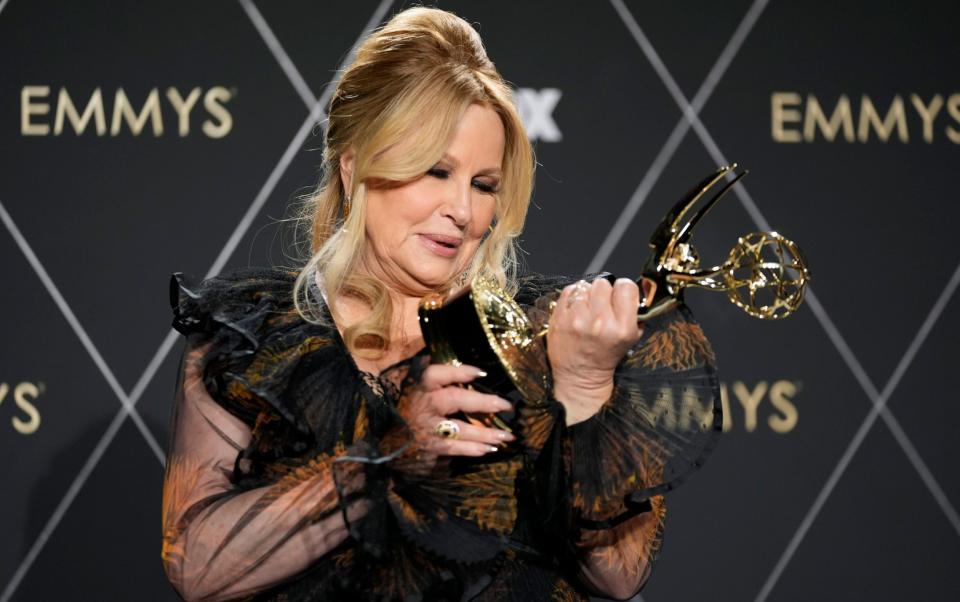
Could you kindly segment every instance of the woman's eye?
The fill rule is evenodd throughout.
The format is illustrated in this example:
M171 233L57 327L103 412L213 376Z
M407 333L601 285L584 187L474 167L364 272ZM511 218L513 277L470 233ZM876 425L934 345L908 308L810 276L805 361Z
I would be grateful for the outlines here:
M478 181L474 180L474 186L479 190L486 193L494 193L498 192L498 188L494 185L482 181Z
M472 185L482 192L491 194L499 192L499 188L497 185L478 180L473 180ZM437 167L427 170L427 175L441 179L446 179L450 176L450 171Z

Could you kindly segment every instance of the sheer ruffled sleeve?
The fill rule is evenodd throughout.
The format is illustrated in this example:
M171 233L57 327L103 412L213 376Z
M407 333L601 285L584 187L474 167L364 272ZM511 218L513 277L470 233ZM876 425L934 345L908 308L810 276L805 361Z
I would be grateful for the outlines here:
M570 568L579 571L583 581L601 594L629 598L646 582L661 546L666 509L663 494L675 488L702 465L717 442L722 426L722 409L713 350L689 309L681 303L676 309L646 323L643 335L618 365L614 377L614 392L598 413L587 420L566 426L564 409L547 389L545 407L556 416L551 436L539 462L543 481L559 489L541 494L546 515L551 517L562 536ZM550 303L571 280L540 280L539 296L529 304L528 313L538 327L550 319Z
M268 486L245 489L236 486L233 477L240 452L251 442L251 431L246 424L212 399L202 380L203 356L208 347L193 336L186 346L177 385L171 445L168 454L163 501L163 564L170 581L185 600L225 600L269 588L306 569L311 563L337 547L348 535L344 514L358 522L370 509L369 488L361 471L340 474L341 490L339 494L333 478L333 463L340 454L318 454ZM352 501L342 507L341 500L347 498Z
M353 433L351 446L339 445L327 450L309 449L310 439L284 395L293 366L275 357L266 373L254 365L269 348L266 332L282 335L285 312L271 302L266 280L256 281L256 291L243 291L236 281L207 281L199 287L189 287L178 274L172 282L175 326L187 336L177 381L163 493L163 566L170 581L185 600L229 599L270 589L293 578L324 557L343 556L345 540L353 533L377 531L373 523L381 522L389 484L387 463L404 450L405 440L395 437L396 449L371 451L371 441L361 433ZM277 432L289 435L284 446L308 451L263 464ZM354 457L380 457L384 462L349 462ZM276 431L282 421L290 424Z
M620 363L615 373L613 394L595 416L566 428L569 455L575 459L570 468L573 499L581 526L588 528L608 526L639 512L649 510L650 499L676 487L701 466L716 443L722 426L722 409L713 351L701 328L685 305L645 325L644 334Z

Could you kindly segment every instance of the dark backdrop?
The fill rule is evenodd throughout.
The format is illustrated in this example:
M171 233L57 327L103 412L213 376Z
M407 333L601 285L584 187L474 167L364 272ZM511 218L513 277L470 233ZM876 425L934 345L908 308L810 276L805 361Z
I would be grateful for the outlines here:
M956 238L960 110L956 2L849 2L734 0L719 2L487 2L441 2L478 26L494 61L514 86L540 160L534 200L523 242L528 266L538 271L576 273L602 267L623 275L638 271L650 230L669 205L701 175L734 160L752 171L697 235L702 256L719 263L737 235L761 227L775 227L805 247L815 278L806 306L789 320L768 324L749 318L715 294L694 292L687 297L717 349L727 402L727 432L705 469L671 496L662 557L642 598L648 602L683 600L954 600L960 598L960 485L956 372L960 262ZM238 266L290 263L278 219L318 178L321 109L351 48L366 32L401 8L398 2L71 2L52 0L0 0L0 268L3 272L0 358L0 521L0 600L172 600L159 557L162 462L180 340L171 329L166 284L173 270L201 276Z

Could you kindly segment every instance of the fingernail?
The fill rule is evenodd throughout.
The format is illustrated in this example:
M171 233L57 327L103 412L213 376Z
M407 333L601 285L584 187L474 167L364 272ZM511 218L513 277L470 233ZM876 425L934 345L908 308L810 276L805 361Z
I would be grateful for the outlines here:
M489 445L489 451L491 452L495 452L499 451L499 448L491 445L490 447Z
M481 369L477 369L476 371L477 377L484 377L488 376L487 372Z
M504 441L513 441L517 438L513 434L505 431L499 431L496 433L496 437Z
M513 406L510 402L501 399L496 401L496 405L499 409L508 410L513 408Z

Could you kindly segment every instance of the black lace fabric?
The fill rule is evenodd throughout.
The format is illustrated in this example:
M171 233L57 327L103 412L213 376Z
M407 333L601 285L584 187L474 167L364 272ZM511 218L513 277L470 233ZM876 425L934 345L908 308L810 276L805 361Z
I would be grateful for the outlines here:
M653 565L662 536L665 493L702 464L720 430L720 407L712 351L686 307L653 323L617 371L615 394L596 416L568 428L561 405L546 391L525 423L536 446L512 446L482 458L432 457L421 446L427 434L412 431L407 418L414 409L411 394L430 359L425 349L376 375L359 371L334 327L310 323L296 313L291 294L297 272L278 268L245 268L197 283L179 273L173 275L170 289L175 328L185 335L174 402L163 497L162 561L171 584L187 600L525 600L537 599L586 600L589 594L626 598L642 587ZM535 321L546 319L545 302L569 280L532 275L522 280L518 299ZM687 412L664 412L671 403Z

